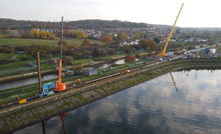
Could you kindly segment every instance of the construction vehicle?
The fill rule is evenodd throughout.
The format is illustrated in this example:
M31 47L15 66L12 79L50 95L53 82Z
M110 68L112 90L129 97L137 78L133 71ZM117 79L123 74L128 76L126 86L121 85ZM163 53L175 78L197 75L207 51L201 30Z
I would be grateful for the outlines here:
M59 69L59 78L57 82L56 80L56 83L54 85L54 90L55 92L64 91L68 89L68 85L66 83L62 83L61 78L62 63L62 48L63 40L62 42L63 38L63 18L64 18L62 15L61 28L61 37L60 50L60 54Z
M182 4L182 5L179 12L177 17L172 28L170 33L165 44L165 46L162 52L163 53L158 54L158 57L160 61L164 59L161 59L162 57L167 56L166 51L166 50L168 46L169 41L173 31L178 18L184 4Z
M196 58L200 58L199 53L199 51L197 51L197 53Z
M41 97L48 96L54 94L54 91L50 91L48 90L54 88L54 83L53 82L49 82L51 83L42 84L42 93L37 96L41 98L43 98Z
M173 77L171 72L170 71L170 75L173 82L174 86L176 90L177 92L178 90L178 89L176 85L176 83Z

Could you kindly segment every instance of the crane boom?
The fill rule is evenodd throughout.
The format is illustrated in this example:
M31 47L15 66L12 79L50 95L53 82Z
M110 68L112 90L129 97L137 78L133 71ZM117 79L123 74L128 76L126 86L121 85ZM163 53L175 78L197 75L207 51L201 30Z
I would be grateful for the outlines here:
M166 52L165 54L166 50L166 49L168 45L169 41L173 31L178 18L184 4L185 3L183 3L178 14L173 26L170 33L166 42L163 50L162 53L158 54L158 56L163 57L163 56L167 56Z
M56 80L56 83L54 85L55 89L53 90L56 92L60 91L64 91L67 90L68 86L66 83L62 83L61 77L62 67L62 51L63 37L63 18L64 18L62 15L61 26L61 38L60 49L60 53L59 68L59 78L57 82Z

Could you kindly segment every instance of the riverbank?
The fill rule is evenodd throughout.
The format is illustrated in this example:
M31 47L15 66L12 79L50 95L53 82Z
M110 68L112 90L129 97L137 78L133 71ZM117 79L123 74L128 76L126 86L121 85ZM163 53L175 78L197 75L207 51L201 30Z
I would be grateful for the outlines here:
M14 81L12 80L17 80L21 79L34 77L38 76L38 74L35 70L34 72L30 72L28 73L15 75L3 77L0 78L0 83L5 82ZM124 59L125 57L125 55L123 56L112 57L111 59L102 61L96 61L93 63L91 64L85 63L81 64L85 67L97 66L101 64L109 63L117 60ZM55 73L58 73L58 70L56 69L47 69L49 70L45 70L41 71L42 76L43 75ZM62 67L65 69L73 69L73 66L65 66L67 67ZM139 54L142 58L142 56L145 56L149 54L150 53L141 53Z
M221 60L185 60L183 61L174 61L157 65L150 67L131 72L131 73L112 78L107 80L103 80L89 85L84 86L80 88L73 89L65 92L58 93L52 96L48 96L44 98L33 101L25 104L14 106L4 109L0 111L0 132L8 132L10 133L17 129L25 127L25 126L33 124L42 120L42 119L49 118L53 116L61 113L78 107L109 95L118 92L127 88L159 76L174 70L186 69L190 69L191 66L196 68L200 67L207 68L213 67L214 68L221 68Z

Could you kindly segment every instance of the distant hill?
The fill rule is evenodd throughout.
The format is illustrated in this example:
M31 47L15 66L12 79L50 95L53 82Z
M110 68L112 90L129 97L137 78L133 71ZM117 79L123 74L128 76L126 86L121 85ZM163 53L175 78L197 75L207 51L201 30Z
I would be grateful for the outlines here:
M78 21L65 21L64 24L64 28L69 29L75 29L79 28L88 29L94 28L95 29L117 28L132 28L130 27L137 28L146 28L147 26L147 24L143 23L139 23L123 21L115 20L110 21L108 20L80 20ZM29 30L33 28L40 28L51 29L55 29L60 28L60 22L51 22L35 21L17 20L12 19L8 19L0 18L0 29L5 29L9 28L15 30Z
M100 20L96 19L98 20L87 20L69 21L65 21L64 24L64 28L67 29L76 29L80 28L87 29L91 29L93 28L99 30L104 30L110 28L145 28L150 27L167 29L171 29L172 27L172 25L162 25L143 23L138 23L125 21L113 20ZM5 30L8 28L10 28L12 30L29 30L33 28L37 28L54 29L60 29L60 22L50 22L38 21L20 20L10 19L0 18L0 28L1 30ZM186 31L198 30L202 31L207 30L221 30L221 28L201 28L187 27L189 28L177 27L176 25L175 29L177 29L179 28Z

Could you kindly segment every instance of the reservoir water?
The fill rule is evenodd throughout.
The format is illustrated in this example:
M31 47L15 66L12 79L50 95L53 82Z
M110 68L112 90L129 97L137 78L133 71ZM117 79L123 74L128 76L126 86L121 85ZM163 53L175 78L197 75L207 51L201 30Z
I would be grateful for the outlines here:
M14 132L14 134L30 134L34 133L61 134L65 132L68 134L81 134L85 133L92 134L110 134L114 133L119 134L143 134L156 133L175 134L184 133L188 134L195 133L221 133L221 81L220 83L221 70L192 70L190 71L183 71L171 72L178 90L174 86L170 73L168 73L159 77L145 82L127 89L104 98L93 102L66 113L62 115L58 115L43 121Z

